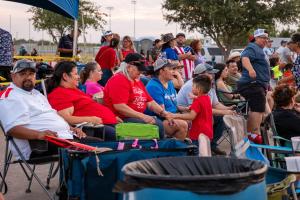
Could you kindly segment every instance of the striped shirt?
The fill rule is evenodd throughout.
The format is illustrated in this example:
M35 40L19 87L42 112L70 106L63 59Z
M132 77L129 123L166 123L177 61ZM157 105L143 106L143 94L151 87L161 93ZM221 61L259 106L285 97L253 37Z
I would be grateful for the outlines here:
M181 61L184 66L183 71L184 69L183 75L183 79L186 81L192 78L192 76L194 69L195 65L194 67L194 61L192 60L186 59L185 59L181 60ZM188 47L175 47L175 50L179 56L180 55L190 52L188 51L191 51L191 47L187 46Z

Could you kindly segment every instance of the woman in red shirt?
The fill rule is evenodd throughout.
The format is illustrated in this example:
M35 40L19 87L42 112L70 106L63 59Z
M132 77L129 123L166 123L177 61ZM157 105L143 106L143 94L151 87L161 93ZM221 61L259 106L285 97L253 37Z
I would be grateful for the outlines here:
M147 108L151 110L160 116L164 117L166 114L165 110L154 101L148 93L145 88L142 82L139 80L141 72L146 70L144 63L144 58L140 54L136 53L129 53L125 58L124 62L122 62L119 70L107 83L104 89L104 104L108 107L125 122L144 123L157 125L159 128L160 139L164 137L164 126L163 122L155 117L144 114L144 112Z
M101 124L105 124L105 135L106 139L111 140L115 139L115 131L114 126L117 122L116 116L114 114L110 109L96 102L88 95L84 93L78 89L79 77L76 64L74 62L65 61L58 63L55 67L53 75L47 84L48 86L48 98L49 102L53 108L57 110L59 115L63 117L69 124L74 125L80 123L86 122L91 123L96 125ZM96 137L99 135L93 135Z
M115 49L117 48L119 43L119 39L117 38L112 38L110 42L109 46L101 46L95 58L95 61L101 66L102 70L103 73L102 78L99 82L102 86L105 86L106 83L111 76L112 78L113 73L113 69L115 68L117 61L117 54Z
M130 53L134 53L137 51L135 51L133 42L130 37L131 36L124 36L122 42L122 47L120 51L120 61L123 61L128 54Z

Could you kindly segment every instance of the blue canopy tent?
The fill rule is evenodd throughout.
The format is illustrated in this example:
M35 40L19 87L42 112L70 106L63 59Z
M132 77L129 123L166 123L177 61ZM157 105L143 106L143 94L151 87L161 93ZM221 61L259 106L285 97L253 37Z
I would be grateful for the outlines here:
M79 11L79 0L5 0L7 1L16 2L34 6L38 7L57 13L69 18L74 19L74 30L73 55L76 55L77 43L77 42L78 20L77 22Z

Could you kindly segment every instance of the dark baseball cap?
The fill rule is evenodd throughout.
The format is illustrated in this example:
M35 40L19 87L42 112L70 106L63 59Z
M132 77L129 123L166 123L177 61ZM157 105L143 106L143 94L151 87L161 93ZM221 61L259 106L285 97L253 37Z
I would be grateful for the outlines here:
M137 53L132 53L128 54L125 58L124 62L125 62L129 64L133 65L137 67L139 71L147 71L147 68L145 66L145 58L141 55Z
M185 38L185 34L183 33L179 33L176 35L176 39L177 38L181 36Z
M15 64L11 72L12 73L17 73L22 71L23 70L27 69L31 69L36 72L36 63L32 61L24 59L20 60L18 60Z

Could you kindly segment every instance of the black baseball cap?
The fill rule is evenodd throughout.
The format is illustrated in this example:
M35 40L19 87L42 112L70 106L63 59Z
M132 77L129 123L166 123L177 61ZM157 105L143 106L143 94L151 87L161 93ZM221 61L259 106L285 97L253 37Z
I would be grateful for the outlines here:
M137 67L139 71L147 71L147 68L145 66L145 60L143 56L141 54L137 53L132 53L128 54L125 58L124 62L125 62L129 64L133 65Z

